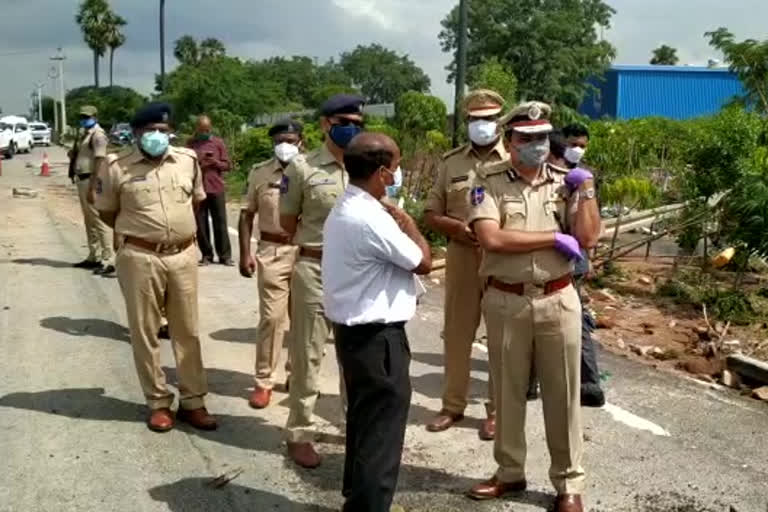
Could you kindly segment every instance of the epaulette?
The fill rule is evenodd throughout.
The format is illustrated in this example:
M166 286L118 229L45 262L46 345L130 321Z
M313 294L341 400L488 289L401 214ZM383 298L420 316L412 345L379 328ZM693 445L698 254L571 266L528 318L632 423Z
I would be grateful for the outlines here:
M564 174L568 174L570 171L569 169L562 167L549 163L546 164L555 172L556 172Z
M196 161L198 159L197 154L195 151L189 148L183 147L173 147L172 149L177 152L183 154L192 158Z
M463 144L454 149L450 150L442 155L442 159L446 159L461 152L466 150L468 146L467 144Z
M260 169L269 165L273 164L275 160L275 158L274 157L255 164L251 167L251 171L256 171Z
M482 178L486 178L503 173L511 168L508 161L499 161L483 166L477 167L479 168L475 170L477 175Z
M134 155L137 150L133 147L129 147L123 149L117 153L109 153L107 156L109 166L115 163L126 159Z

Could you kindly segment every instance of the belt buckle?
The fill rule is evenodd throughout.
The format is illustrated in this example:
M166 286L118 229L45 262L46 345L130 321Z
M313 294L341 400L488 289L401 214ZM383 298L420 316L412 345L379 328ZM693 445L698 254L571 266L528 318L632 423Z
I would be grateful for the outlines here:
M178 251L178 246L161 243L162 244L158 244L156 252L165 255L171 255L178 254L179 250Z
M534 299L542 297L546 295L546 284L526 283L522 286L524 287L524 291L523 295Z

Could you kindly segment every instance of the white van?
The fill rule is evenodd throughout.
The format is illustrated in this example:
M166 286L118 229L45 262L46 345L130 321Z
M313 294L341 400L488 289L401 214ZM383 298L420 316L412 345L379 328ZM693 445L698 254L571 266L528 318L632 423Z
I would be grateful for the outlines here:
M25 117L15 116L5 116L0 119L0 153L4 154L7 158L11 158L15 153L22 152L30 153L34 145L31 129L30 131L29 123Z

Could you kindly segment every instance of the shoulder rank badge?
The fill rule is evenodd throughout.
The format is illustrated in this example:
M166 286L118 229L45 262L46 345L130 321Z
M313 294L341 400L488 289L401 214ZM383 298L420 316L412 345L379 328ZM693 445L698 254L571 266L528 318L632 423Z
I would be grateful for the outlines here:
M289 187L289 178L287 175L283 175L283 176L280 183L280 193L285 195L288 191Z
M485 198L485 194L484 187L474 187L471 191L470 196L471 204L474 206L478 206L483 202Z

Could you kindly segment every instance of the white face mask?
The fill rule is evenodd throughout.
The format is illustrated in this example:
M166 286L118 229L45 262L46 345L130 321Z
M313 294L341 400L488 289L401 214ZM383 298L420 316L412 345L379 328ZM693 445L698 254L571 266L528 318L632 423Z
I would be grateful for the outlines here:
M398 168L394 171L393 176L394 183L391 185L386 186L386 191L387 197L393 198L397 197L402 186L402 171L399 165Z
M487 146L494 142L498 136L497 131L497 122L479 119L470 122L468 125L468 132L470 140L474 143L480 146Z
M583 157L585 153L585 149L578 147L569 147L565 150L564 157L565 159L572 164L578 164Z
M299 149L296 145L285 142L277 144L274 149L275 155L277 159L284 163L289 163L293 158L299 154Z

